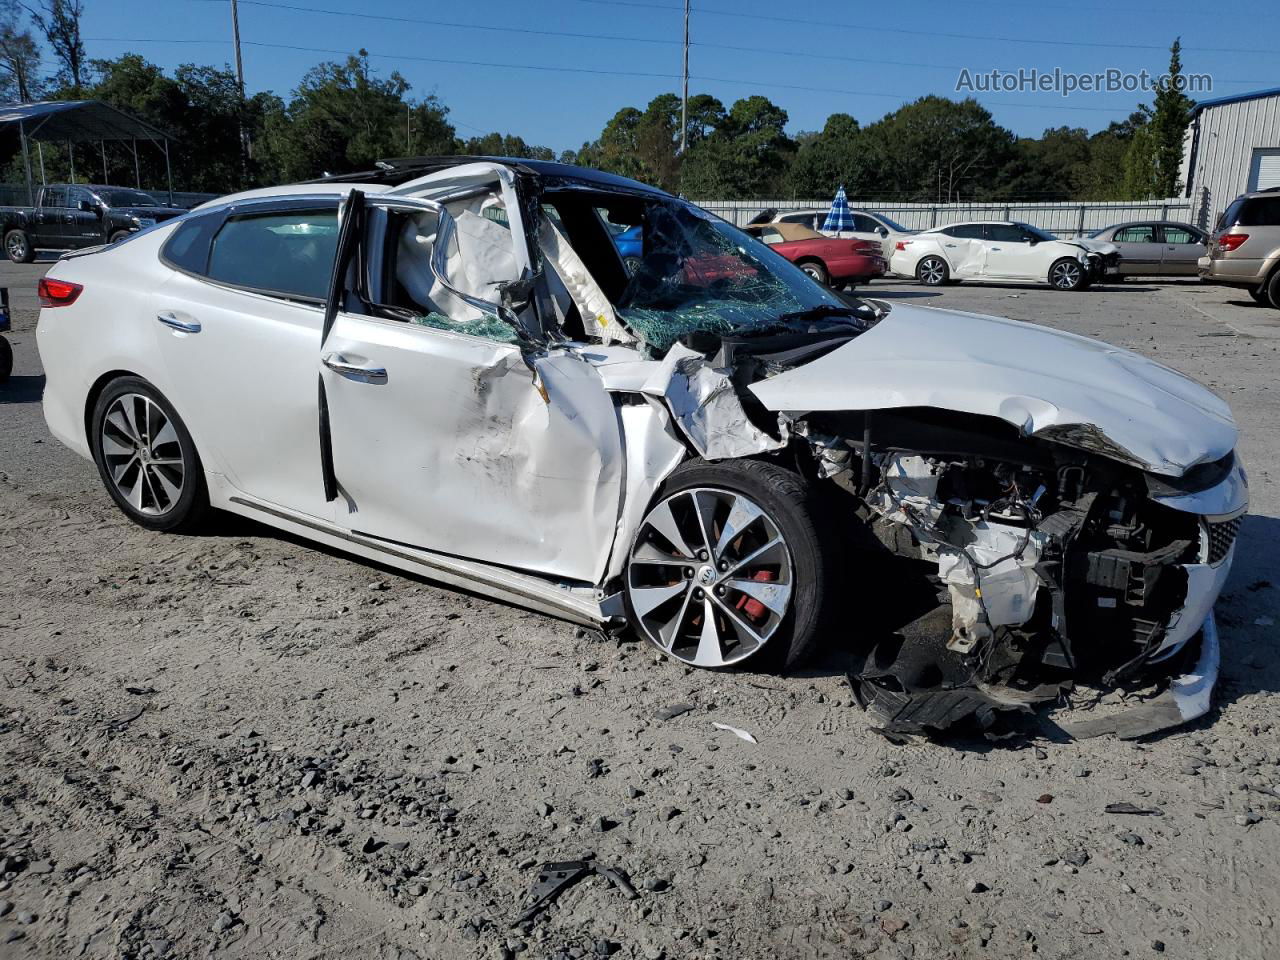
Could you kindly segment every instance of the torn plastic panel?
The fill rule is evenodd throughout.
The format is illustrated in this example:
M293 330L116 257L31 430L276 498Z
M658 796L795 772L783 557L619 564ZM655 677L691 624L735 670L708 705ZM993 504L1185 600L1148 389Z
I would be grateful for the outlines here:
M787 421L778 419L778 436L772 436L755 425L748 416L731 378L725 371L713 367L702 354L677 344L670 349L642 388L645 394L663 399L686 437L701 457L716 460L748 456L779 449L787 445L790 437Z

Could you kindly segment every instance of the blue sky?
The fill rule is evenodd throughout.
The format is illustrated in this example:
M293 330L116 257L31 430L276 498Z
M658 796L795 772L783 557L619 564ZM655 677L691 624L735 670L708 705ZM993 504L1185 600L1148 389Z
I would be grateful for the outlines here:
M1168 65L1167 44L1182 35L1185 71L1212 74L1214 97L1279 86L1280 3L1235 1L1224 5L1197 0L1127 0L1044 3L1033 0L921 0L854 4L829 0L695 0L691 20L690 93L709 92L727 104L740 97L761 92L788 111L791 132L820 128L827 115L840 110L867 124L904 103L930 92L954 97L959 72L1031 69L1087 73L1114 68L1158 74ZM246 87L287 95L308 67L365 46L380 72L399 71L412 84L414 96L437 94L463 137L497 129L561 151L593 138L619 107L644 105L657 93L680 90L682 0L471 0L465 3L408 2L404 0L239 0ZM113 57L132 50L169 69L183 62L232 63L229 0L87 0L82 28L89 57ZM1071 95L1021 91L976 94L1000 123L1021 135L1037 135L1046 127L1068 125L1097 130L1122 117L1150 94L1077 92ZM588 36L548 36L537 30Z

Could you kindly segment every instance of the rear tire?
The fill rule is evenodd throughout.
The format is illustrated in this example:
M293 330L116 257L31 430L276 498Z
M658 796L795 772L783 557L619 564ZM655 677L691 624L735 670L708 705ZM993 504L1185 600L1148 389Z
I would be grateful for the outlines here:
M948 264L941 257L933 256L926 256L919 261L916 268L916 280L924 286L941 286L946 284L950 281Z
M822 285L828 285L829 281L829 274L824 264L818 261L806 261L798 264L801 270Z
M121 240L131 235L131 231L125 230L118 230L111 234L109 238L109 244L115 244Z
M199 526L210 508L202 465L190 433L172 406L155 387L141 378L129 376L114 380L99 394L90 421L89 443L105 487L125 515L135 523L149 530L169 532L190 532Z
M1248 292L1251 298L1257 303L1264 306L1270 306L1271 303L1266 284L1265 283L1256 288L1249 288Z
M811 653L823 622L829 577L837 565L829 524L819 523L816 493L799 474L767 461L744 459L720 462L690 461L677 468L659 491L638 530L624 574L628 618L636 632L671 657L694 666L721 667L749 661L752 667L795 667Z
M35 258L35 251L29 235L24 230L16 229L9 231L5 236L5 252L12 263L32 263Z
M1048 284L1056 290L1067 291L1079 291L1085 289L1089 284L1087 267L1075 259L1067 257L1055 261L1051 266L1048 273Z
M13 357L12 346L5 337L0 336L0 385L7 383L11 375L13 364Z
M1265 287L1270 305L1274 308L1280 309L1280 269L1277 269L1271 276Z

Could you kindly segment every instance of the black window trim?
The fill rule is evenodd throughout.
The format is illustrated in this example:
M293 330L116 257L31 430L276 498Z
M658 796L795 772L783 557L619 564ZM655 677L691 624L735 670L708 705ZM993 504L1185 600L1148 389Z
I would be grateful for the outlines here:
M166 254L167 249L183 225L204 217L216 218L204 263L204 270L208 270L208 258L212 248L212 241L230 218L238 216L259 216L283 213L323 210L332 205L336 215L346 194L327 195L307 195L283 198L253 198L205 212L197 212L194 216L175 218L172 222L179 225L165 242L160 251L160 260L168 268L208 284L232 290L252 293L305 306L323 308L326 302L324 297L315 298L293 292L254 287L226 282L188 269L170 260Z

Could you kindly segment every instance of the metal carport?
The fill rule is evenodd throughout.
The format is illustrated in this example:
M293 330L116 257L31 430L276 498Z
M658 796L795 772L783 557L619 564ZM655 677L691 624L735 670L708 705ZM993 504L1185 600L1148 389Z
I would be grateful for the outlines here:
M28 141L45 142L99 142L103 158L104 181L106 177L105 141L128 141L131 145L135 163L136 186L141 188L137 146L138 140L146 140L160 145L164 152L170 203L174 197L169 152L170 135L143 120L101 101L81 100L77 101L46 101L0 107L0 126L18 124L28 192L28 202L34 205L34 191L28 145ZM41 178L44 183L43 156L41 152ZM72 177L74 181L74 153L71 153Z

